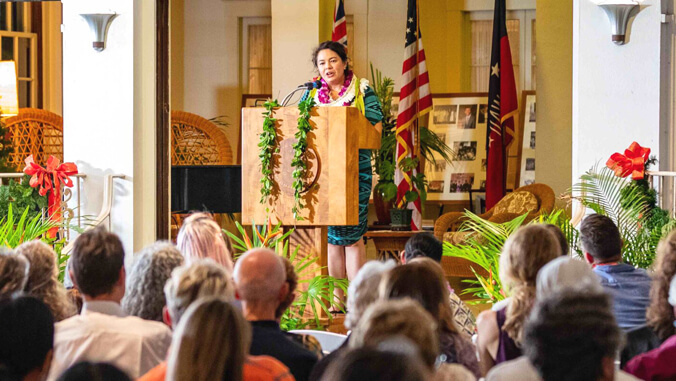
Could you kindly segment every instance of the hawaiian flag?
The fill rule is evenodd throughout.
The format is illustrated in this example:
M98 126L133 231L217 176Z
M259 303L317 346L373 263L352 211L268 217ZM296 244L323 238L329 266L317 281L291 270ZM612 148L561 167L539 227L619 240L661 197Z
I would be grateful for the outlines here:
M340 42L347 47L347 36L346 19L343 0L336 0L334 10L334 19L332 35L332 41Z
M495 3L489 89L489 99L488 126L486 139L487 153L486 208L489 209L504 197L506 190L506 157L507 147L512 141L514 134L515 119L518 114L518 106L515 81L510 48L506 26L506 13L505 0L496 0Z
M417 175L418 170L404 172L400 170L399 163L406 158L415 158L414 132L417 131L417 119L432 109L432 98L429 85L429 77L426 66L425 57L417 12L417 0L408 0L408 8L406 24L405 56L403 64L399 106L396 127L396 136L397 144L396 148L397 166L395 173L395 183L398 189L397 196L398 203L402 203L404 194L411 190L416 191L411 178ZM409 203L408 208L413 210L412 230L420 230L422 226L421 202L419 198L413 203Z

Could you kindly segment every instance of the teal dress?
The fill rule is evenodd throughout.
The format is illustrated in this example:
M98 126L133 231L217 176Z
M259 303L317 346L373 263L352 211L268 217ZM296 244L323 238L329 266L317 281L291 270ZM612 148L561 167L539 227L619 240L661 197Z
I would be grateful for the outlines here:
M372 190L372 177L371 150L365 149L359 149L359 224L350 226L328 226L328 244L344 246L351 245L359 241L367 231L368 227L368 209L369 201ZM374 126L383 120L383 112L378 98L370 86L367 86L363 95L365 110L365 116L370 122ZM309 92L306 92L301 99L304 100L309 96Z

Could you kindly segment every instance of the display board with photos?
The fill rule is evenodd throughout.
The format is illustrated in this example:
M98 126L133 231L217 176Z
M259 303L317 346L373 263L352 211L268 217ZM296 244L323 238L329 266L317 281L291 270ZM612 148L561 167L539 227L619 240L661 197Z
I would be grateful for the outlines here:
M520 146L519 161L520 169L518 182L520 187L531 184L535 182L535 169L536 163L535 159L536 137L536 96L535 91L522 91L522 98L521 107L522 113L521 118L523 125L520 136Z
M466 202L469 190L476 190L485 189L486 171L486 146L487 104L488 95L484 93L466 93L464 94L433 94L433 106L428 121L430 130L434 132L452 148L455 154L452 165L447 163L435 154L436 161L429 161L425 163L425 172L428 183L428 201L461 201ZM398 98L396 95L393 99L393 113L397 112Z

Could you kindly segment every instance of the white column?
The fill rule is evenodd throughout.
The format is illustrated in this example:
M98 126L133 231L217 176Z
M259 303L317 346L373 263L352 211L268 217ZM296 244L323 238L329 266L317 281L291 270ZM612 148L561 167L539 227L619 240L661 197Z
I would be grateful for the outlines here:
M315 73L311 60L312 49L319 44L319 2L315 0L271 0L272 22L272 62L273 98L282 99L287 93L310 79Z
M603 164L613 152L622 152L633 141L650 148L655 156L660 156L660 86L661 2L657 0L646 0L642 3L641 10L631 22L626 45L617 46L611 40L611 29L608 18L602 9L589 0L575 0L573 13L573 86L572 176L574 182L597 162Z
M127 176L127 180L116 180L112 216L112 231L119 235L128 255L155 240L155 1L125 0L63 0L63 76L64 148L65 160L77 162L80 172L88 175L84 183L82 212L93 217L101 210L103 178L104 174L119 173ZM78 14L82 13L116 13L120 15L111 23L105 51L97 52L92 48L92 37L87 24Z

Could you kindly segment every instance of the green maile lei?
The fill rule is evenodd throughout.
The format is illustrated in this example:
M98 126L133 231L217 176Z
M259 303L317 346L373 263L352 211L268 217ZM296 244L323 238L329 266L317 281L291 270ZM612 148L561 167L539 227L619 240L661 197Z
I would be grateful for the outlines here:
M263 124L263 130L259 137L259 157L261 161L261 170L262 176L260 181L261 185L261 196L260 203L265 203L271 194L273 186L273 177L272 179L273 169L272 157L278 150L278 141L277 132L275 127L277 119L273 117L275 108L280 106L276 100L268 100L264 105L266 111L262 113L265 116Z
M294 202L292 209L293 216L296 221L300 221L304 219L300 216L300 212L305 206L302 200L302 195L304 188L304 180L307 174L307 160L306 153L308 146L307 137L313 128L310 122L312 108L316 105L313 97L306 97L308 98L300 102L298 106L299 112L297 131L294 136L298 140L293 144L294 156L291 164L293 168L292 176L293 178Z

